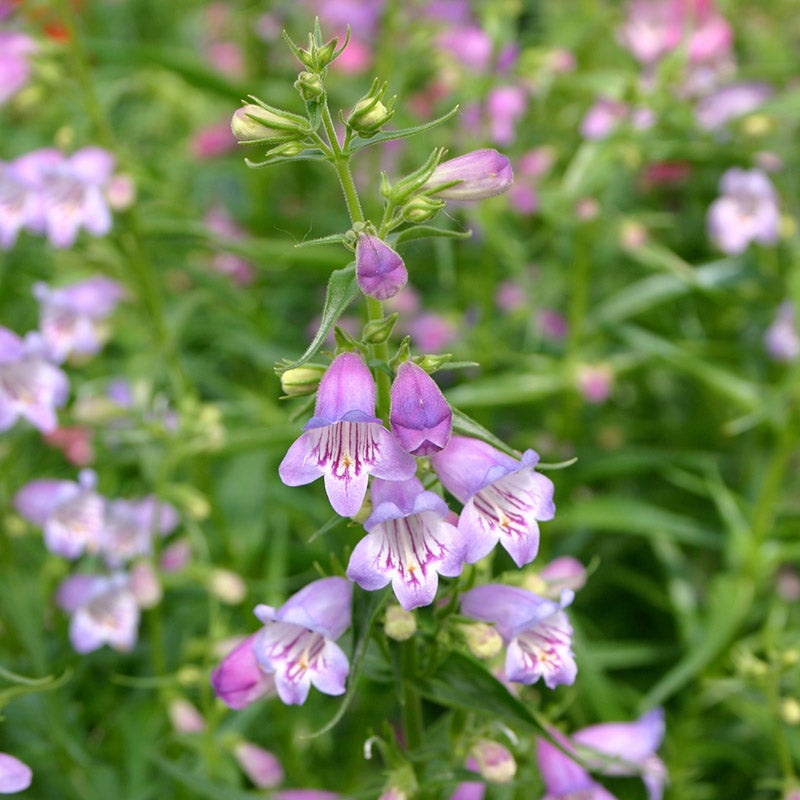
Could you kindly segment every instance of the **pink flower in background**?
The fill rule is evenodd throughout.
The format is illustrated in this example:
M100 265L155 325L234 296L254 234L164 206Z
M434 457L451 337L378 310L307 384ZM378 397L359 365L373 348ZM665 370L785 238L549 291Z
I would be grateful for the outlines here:
M542 335L546 338L555 341L561 341L565 339L568 333L568 324L566 318L558 312L552 309L542 308L537 313L537 322Z
M797 326L795 305L788 299L780 305L774 320L765 332L764 345L769 356L776 361L789 362L797 360L800 355L800 337Z
M0 30L0 106L7 102L28 83L30 76L30 57L36 51L37 46L33 39L25 34L17 32Z
M54 289L41 281L34 285L34 295L40 302L40 330L47 345L49 358L56 363L62 362L70 355L94 355L100 350L104 336L102 323L114 310L121 299L127 295L124 287L118 282L103 276L98 276Z
M747 170L732 168L725 172L720 181L721 196L710 205L707 217L708 232L711 239L723 252L733 255L743 252L752 241L764 245L772 245L778 241L780 233L780 213L777 193L766 174L758 169Z
M229 277L234 283L240 286L249 286L254 281L256 273L253 264L237 254L220 250L211 258L211 265L214 270ZM215 206L206 213L205 222L210 231L221 237L236 241L245 237L246 233L245 229L234 220L223 206Z
M675 49L680 44L683 33L679 4L673 0L634 0L627 5L626 18L617 32L618 41L626 47L637 60L646 65L652 64Z
M95 454L92 445L92 434L90 429L82 426L70 426L66 427L62 426L43 436L46 443L62 451L66 459L73 465L79 467L85 467L92 463Z
M118 499L107 502L105 528L102 550L106 565L110 567L117 567L137 557L152 554L154 536L166 536L178 526L180 519L178 513L174 507L151 495L140 499Z
M581 136L589 140L599 140L607 137L624 121L628 118L630 110L626 104L607 98L598 98L586 113L580 125Z
M583 364L578 367L576 377L576 383L579 392L587 402L594 404L602 403L610 396L613 386L614 372L608 364Z
M527 107L527 93L522 87L514 86L501 86L491 90L486 101L486 109L489 121L490 131L490 137L493 143L506 147L515 141L517 123L524 114Z
M453 322L440 314L433 312L424 312L417 315L407 322L405 328L416 347L425 352L432 353L438 352L457 341L458 337L458 330Z
M702 98L697 104L695 111L695 115L698 125L707 130L716 130L723 127L728 122L751 113L760 107L775 92L768 84L756 82L747 82L728 85L718 89Z
M55 409L65 404L69 391L67 376L46 358L46 345L38 333L29 333L23 341L13 332L0 325L0 432L8 429L22 416L43 433L51 433L58 427Z
M281 764L274 754L250 742L240 741L233 747L233 755L243 771L255 786L262 788L272 788L283 782L284 774Z
M37 193L30 190L23 171L15 161L5 163L0 161L0 249L10 249L16 242L20 230L27 229L35 232L40 228L43 213L41 199Z
M449 27L436 36L436 43L439 48L453 56L461 65L472 71L483 73L487 72L491 63L493 44L486 32L476 25L471 24L457 27Z
M195 158L201 160L219 157L237 148L238 144L237 140L231 131L230 118L226 116L224 120L204 126L195 132L192 136L189 143L189 152Z

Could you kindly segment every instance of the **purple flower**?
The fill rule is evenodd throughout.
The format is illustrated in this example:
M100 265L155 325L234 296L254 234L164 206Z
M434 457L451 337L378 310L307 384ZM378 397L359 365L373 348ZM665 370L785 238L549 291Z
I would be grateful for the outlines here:
M707 130L716 130L722 127L729 121L743 116L752 112L762 105L773 93L772 87L764 83L750 82L729 85L719 89L701 99L697 104L695 111L695 115L698 125Z
M261 697L275 693L275 683L274 676L263 669L256 657L254 646L258 634L253 634L241 642L228 654L211 674L211 683L215 693L229 708L236 710L246 707Z
M797 328L795 308L793 303L787 299L779 307L775 319L765 332L764 339L764 345L768 354L776 361L789 362L796 360L800 355L800 336Z
M280 479L288 486L305 485L323 475L327 494L333 508L341 516L350 517L358 512L365 498L369 474L389 480L407 480L416 472L416 459L403 451L391 434L374 415L376 391L372 375L360 357L351 353L343 353L336 358L320 381L314 415L305 426L305 432L290 448L279 467Z
M402 482L374 480L371 491L373 511L363 525L369 533L354 548L347 569L347 576L368 591L383 588L391 581L394 592L402 607L407 610L432 603L436 593L439 574L454 578L461 573L463 548L458 530L446 520L449 510L441 496L424 489L418 478L414 477Z
M21 415L43 433L50 433L58 427L55 408L63 405L67 398L69 389L67 377L61 370L47 361L44 355L44 343L36 333L29 333L24 341L11 331L0 325L0 432L9 429Z
M152 495L136 500L117 499L108 503L102 550L107 566L116 567L137 557L151 554L154 534L167 535L177 527L179 520L178 512L170 504L164 503Z
M474 25L450 26L436 36L436 42L439 50L448 52L466 68L481 73L486 72L490 65L493 48L492 40L483 29Z
M513 143L516 137L516 128L519 120L525 112L527 105L527 96L525 91L522 87L512 86L500 86L491 90L486 101L491 133L491 141L499 145L507 146Z
M709 236L718 247L726 253L733 255L743 252L752 241L767 245L775 244L779 239L780 217L777 193L765 173L758 169L748 170L733 168L726 171L720 181L721 196L709 206L707 221Z
M76 559L85 551L92 553L97 552L103 544L105 520L105 508L103 498L95 492L96 474L90 470L82 470L78 482L63 480L33 480L18 491L14 499L15 509L28 521L43 528L45 545L51 552L69 559Z
M581 135L587 140L598 140L603 139L610 135L619 124L627 118L630 110L626 104L607 98L601 97L595 101L586 114L581 122L580 129Z
M680 44L683 33L680 10L673 0L634 0L627 5L627 17L618 32L618 39L632 54L637 60L644 64L652 64L673 50Z
M605 723L584 728L573 735L570 741L555 731L552 736L568 751L575 753L580 759L582 766L545 739L537 739L537 759L547 790L546 800L567 800L578 795L589 800L615 800L614 796L591 778L587 769L606 775L640 775L646 785L649 800L661 800L667 771L662 761L655 754L664 736L664 718L662 709L656 708L631 723Z
M408 280L408 274L402 258L391 248L377 236L362 233L358 238L355 251L356 263L356 272L358 284L364 294L379 300L384 300L396 295Z
M539 530L537 522L552 519L555 511L552 481L533 470L540 457L532 450L525 451L519 461L480 440L454 435L445 449L431 457L432 465L445 488L464 504L457 527L467 542L465 562L474 563L489 553L499 540L517 565L521 566L533 560L538 552Z
M29 57L36 49L35 41L25 34L7 30L0 32L0 105L4 104L28 83L30 75Z
M32 781L32 771L27 765L15 757L5 753L0 753L0 794L11 794L23 791L29 787Z
M15 243L20 230L24 228L35 230L41 217L41 205L39 196L29 188L16 162L0 163L0 249L10 249Z
M426 193L446 200L479 200L502 194L512 185L513 175L510 161L494 149L480 149L449 160L439 164L425 184L423 188Z
M415 456L426 456L442 450L449 440L452 432L452 411L438 386L426 371L411 361L406 361L400 365L391 389L391 400L390 423L392 432L403 449Z
M63 248L72 246L81 227L96 236L106 235L111 227L111 215L103 190L112 176L115 159L109 152L97 147L85 147L68 157L56 149L47 148L34 151L15 160L16 167L31 190L39 193L41 205L41 217L36 226L37 231L44 232L54 247Z
M71 353L89 355L97 353L102 345L101 322L112 313L117 304L125 295L125 290L117 281L101 276L95 277L54 289L41 282L34 284L34 295L41 302L40 329L49 349L49 357L56 362L61 362Z
M273 674L278 695L284 703L300 705L305 702L312 684L321 692L331 695L343 695L349 668L347 657L335 642L351 624L352 584L344 578L330 577L312 582L294 595L278 610L262 604L256 607L255 614L265 624L254 641L255 656L260 666L267 672Z
M461 597L461 613L480 621L493 623L507 647L505 666L505 680L531 685L542 678L549 689L561 684L571 685L575 680L577 669L571 647L572 629L563 609L572 602L575 593L564 589L558 602L546 599L524 589L496 584L488 584L472 589Z
M56 601L60 608L71 614L69 637L74 649L81 654L95 650L106 644L119 651L129 651L136 643L139 619L139 608L130 586L128 576L123 573L116 573L109 576L101 575L73 575L63 581L57 592Z
M233 754L242 769L254 785L260 788L272 788L283 782L284 774L281 764L274 754L250 742L240 741L233 747Z

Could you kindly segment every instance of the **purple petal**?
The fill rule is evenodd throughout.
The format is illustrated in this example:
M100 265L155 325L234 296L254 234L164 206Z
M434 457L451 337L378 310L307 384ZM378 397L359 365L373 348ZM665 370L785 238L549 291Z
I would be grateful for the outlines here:
M438 165L424 187L425 191L443 199L460 200L480 200L503 193L512 185L513 173L509 160L494 149L480 149L446 161Z
M113 171L115 160L113 155L107 151L97 147L88 146L77 151L68 159L69 171L85 183L100 186L110 178Z
M18 491L14 498L14 506L19 514L32 523L39 526L43 526L49 517L58 506L80 493L80 486L76 483L71 481L42 479L29 482Z
M349 663L345 654L335 642L327 641L320 657L310 670L310 679L313 686L325 694L336 696L344 693L346 680L349 672Z
M73 613L79 608L87 604L94 594L98 576L94 575L76 574L65 579L59 586L55 599L58 606L63 610L69 613Z
M320 381L315 408L314 418L330 423L341 420L349 412L357 411L371 419L375 420L376 387L371 373L361 358L353 353L344 353L336 357Z
M580 792L588 792L597 786L588 773L575 761L545 739L539 738L536 742L536 755L538 764L548 795L557 798L574 795L579 795ZM572 750L571 744L562 736L553 730L552 734L557 741L568 750Z
M635 763L639 763L655 753L663 739L665 728L663 708L654 708L634 722L605 723L587 727L574 734L573 739L576 743L593 749L601 753ZM616 774L627 774L623 772Z
M318 440L317 430L312 430L301 435L290 447L279 466L279 475L283 483L288 486L296 486L308 484L318 478L324 472L318 462L312 458L314 448Z
M352 585L348 580L338 577L329 577L314 581L293 595L278 611L275 616L277 620L301 626L331 639L337 639L350 626L352 597Z
M354 517L360 510L366 495L369 476L365 470L358 474L343 478L330 474L325 475L324 480L326 492L333 509L339 515L345 517Z
M403 449L416 456L431 455L443 449L449 440L452 432L452 411L439 388L427 372L411 361L405 361L399 368L391 389L391 412L390 417L391 429Z
M28 766L18 759L5 753L0 753L0 793L6 794L10 794L23 791L31 785L32 779L32 771Z
M234 648L211 674L211 683L216 695L231 709L242 709L264 695L274 691L274 677L263 670L257 661L254 650L254 644L257 634L253 634Z
M376 236L364 234L358 237L356 248L356 272L358 284L364 294L380 300L385 300L395 295L407 282L408 274L402 258L395 251Z

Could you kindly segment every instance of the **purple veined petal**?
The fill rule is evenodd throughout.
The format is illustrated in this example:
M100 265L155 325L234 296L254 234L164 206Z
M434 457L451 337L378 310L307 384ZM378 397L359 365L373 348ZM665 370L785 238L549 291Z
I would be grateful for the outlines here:
M462 613L474 619L495 624L498 632L506 643L520 632L535 625L571 604L575 594L568 590L563 591L560 602L552 601L520 587L507 586L502 584L486 584L472 589L461 596L460 601Z
M571 649L572 629L563 610L558 612L521 632L508 643L505 671L507 680L527 684L535 683L541 678L550 690L559 685L571 685L576 680L577 668Z
M587 727L575 733L572 737L574 742L611 757L621 759L635 765L644 761L655 753L663 740L665 729L663 708L654 708L634 722L604 723ZM622 764L610 765L607 760L599 759L597 763L598 768L602 765L603 771L609 774L635 774L636 770ZM594 765L594 759L586 759L586 763Z
M324 694L335 696L344 694L346 681L349 671L349 662L344 652L335 642L328 640L325 644L322 654L316 662L310 665L310 678L312 685Z
M348 580L338 577L329 577L314 581L293 595L274 615L273 619L300 626L331 639L338 639L351 624L352 585Z
M344 477L329 473L324 475L324 482L327 495L334 511L342 517L353 517L359 512L365 498L367 489L369 476L365 470L349 477L345 475Z
M39 526L43 526L56 507L78 494L81 487L74 481L42 479L32 481L21 488L14 497L14 506L18 513L31 523Z
M321 379L318 389L314 418L306 427L316 427L321 424L329 424L343 419L345 415L358 411L363 417L357 421L376 421L375 415L376 389L374 380L370 371L362 359L354 353L343 353L336 357Z
M135 598L129 588L127 576L120 574L116 574L109 577L97 576L88 601L74 611L70 624L70 640L75 650L81 654L96 650L105 643L118 651L129 651L135 644L138 633L139 611Z
M210 680L215 693L229 708L236 710L246 707L256 700L275 691L274 676L264 671L256 658L254 647L258 634L253 634L236 646L212 672Z
M0 753L0 794L11 794L23 791L29 787L32 782L32 771L26 764L15 757L5 753Z
M443 449L450 439L452 431L452 410L434 380L420 367L409 360L399 366L391 391L391 405L390 422L392 431L403 449L416 456L431 455Z
M102 547L105 529L105 502L102 497L92 491L82 490L56 506L43 525L45 546L52 552L69 559L75 559L85 551L92 553L96 552Z

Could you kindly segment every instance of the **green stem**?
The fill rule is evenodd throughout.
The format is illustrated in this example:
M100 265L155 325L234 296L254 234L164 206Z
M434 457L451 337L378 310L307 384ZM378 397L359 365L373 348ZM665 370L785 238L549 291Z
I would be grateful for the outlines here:
M402 683L402 719L407 748L410 753L416 750L421 746L423 726L421 698L416 686L416 640L412 638L402 643L402 670L403 674Z

